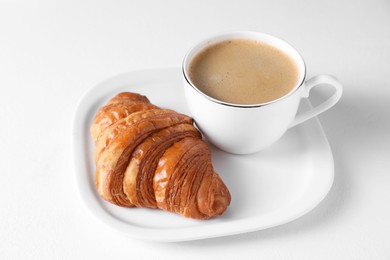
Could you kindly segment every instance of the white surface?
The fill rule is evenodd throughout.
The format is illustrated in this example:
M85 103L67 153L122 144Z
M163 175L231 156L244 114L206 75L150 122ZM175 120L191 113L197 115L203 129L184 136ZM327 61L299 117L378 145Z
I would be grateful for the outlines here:
M133 238L156 241L186 241L246 233L276 226L289 222L307 213L320 203L329 191L334 180L334 165L331 150L318 120L313 120L291 130L271 148L256 154L242 156L229 154L212 147L212 156L214 167L228 187L232 196L232 202L224 216L205 221L198 221L184 218L178 215L157 210L128 208L119 207L106 202L97 194L95 186L95 164L93 156L94 147L89 129L98 108L118 93L125 91L145 94L157 106L176 110L181 113L190 114L184 101L184 93L181 84L181 67L170 69L160 69L130 72L112 77L88 90L77 107L73 127L73 154L76 178L82 200L95 216L105 224ZM306 111L312 108L305 98L302 109Z
M390 5L388 0L368 1L364 0L296 1L283 0L267 1L119 1L43 1L0 0L0 159L1 165L0 184L0 259L116 259L120 258L149 259L204 259L208 258L243 259L390 259L390 254L390 117L390 79L389 75L390 45ZM337 105L319 117L333 152L335 163L335 181L330 193L320 205L304 217L282 226L248 234L184 243L153 243L129 239L103 225L86 210L78 194L72 162L71 135L72 116L78 102L85 91L107 77L120 73L139 69L180 66L183 56L194 43L208 35L223 31L240 29L262 31L285 39L300 51L308 65L309 77L321 73L334 74L344 85L343 97ZM320 100L324 93L319 91L316 99Z

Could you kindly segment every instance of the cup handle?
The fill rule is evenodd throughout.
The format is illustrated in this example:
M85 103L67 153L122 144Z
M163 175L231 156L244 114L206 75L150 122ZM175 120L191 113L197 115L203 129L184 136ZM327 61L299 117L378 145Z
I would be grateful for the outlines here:
M314 87L320 85L325 84L334 88L335 92L326 100L322 103L311 109L296 116L290 125L289 128L293 127L306 121L307 120L312 118L325 111L333 106L338 102L341 97L342 93L342 86L340 82L334 77L330 75L318 75L306 81L305 84L304 89L301 95L304 98L308 98L310 90Z

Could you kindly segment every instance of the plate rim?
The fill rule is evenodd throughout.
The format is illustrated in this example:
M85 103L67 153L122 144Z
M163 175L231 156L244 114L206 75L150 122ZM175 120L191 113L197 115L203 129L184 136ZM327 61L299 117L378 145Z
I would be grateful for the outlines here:
M270 224L256 227L252 223L258 221L258 216L247 218L239 220L240 230L230 230L223 227L231 225L231 222L222 222L217 225L193 226L181 228L177 228L168 232L166 229L160 229L146 228L132 225L124 222L114 217L100 204L104 203L95 197L94 193L87 191L86 186L90 189L94 189L89 182L87 177L83 178L82 172L88 168L88 162L84 160L85 154L82 143L86 142L82 125L91 107L91 103L96 103L96 99L89 100L90 95L95 95L95 93L119 78L126 78L130 76L145 74L145 75L171 75L178 74L181 68L154 68L156 69L136 70L122 73L112 76L89 88L82 96L78 102L73 114L72 139L73 164L75 173L74 175L78 188L78 192L83 203L91 214L105 224L117 231L124 234L129 237L137 239L164 242L171 242L195 240L234 235L262 230L288 223L297 219L309 212L319 205L329 192L333 184L334 178L334 162L333 155L328 140L319 120L317 116L297 127L304 127L310 124L315 125L318 131L317 134L321 135L321 141L326 149L322 149L316 153L321 152L324 159L328 160L326 169L320 168L328 173L327 183L324 184L322 191L311 204L303 210L297 211L289 218L279 219ZM215 227L224 231L214 232ZM203 233L204 229L208 230L207 234ZM324 173L320 173L320 177L324 177ZM311 106L310 101L306 100L309 106ZM274 216L279 211L273 211Z

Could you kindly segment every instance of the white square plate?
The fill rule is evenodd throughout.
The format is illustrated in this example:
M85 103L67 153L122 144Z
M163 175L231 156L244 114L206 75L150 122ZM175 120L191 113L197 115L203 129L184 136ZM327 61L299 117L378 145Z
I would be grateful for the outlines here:
M184 241L231 235L265 229L289 222L307 213L321 202L332 186L334 175L334 164L330 147L318 119L313 119L291 129L276 143L268 149L252 155L232 155L211 147L214 167L230 190L232 197L231 205L223 216L208 220L193 220L171 213L155 209L124 208L113 205L100 198L95 188L95 167L93 157L93 143L89 133L89 128L97 109L117 93L124 91L137 92L147 96L152 103L164 108L169 108L190 115L185 103L181 80L181 70L178 68L137 71L116 76L105 81L90 89L82 98L75 112L73 130L73 153L76 177L82 200L93 215L109 226L133 238L160 241ZM302 100L301 109L311 108L309 100Z

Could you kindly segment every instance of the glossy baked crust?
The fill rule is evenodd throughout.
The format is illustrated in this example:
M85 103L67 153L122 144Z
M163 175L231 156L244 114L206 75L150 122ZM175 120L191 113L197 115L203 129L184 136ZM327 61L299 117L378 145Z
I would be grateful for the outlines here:
M186 217L198 219L205 219L223 214L230 203L231 198L227 187L212 167L210 150L193 124L192 118L168 109L161 109L150 103L146 97L135 93L123 92L112 98L106 105L99 109L90 128L92 137L95 143L96 181L96 188L102 198L114 204L125 207L136 207L158 208L180 214Z

